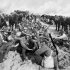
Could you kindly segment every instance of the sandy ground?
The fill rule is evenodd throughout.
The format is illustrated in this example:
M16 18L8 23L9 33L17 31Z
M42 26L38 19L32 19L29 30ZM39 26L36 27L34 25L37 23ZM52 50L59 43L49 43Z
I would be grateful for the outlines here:
M52 37L55 38L53 37L58 36L58 31L56 31L56 26L54 25L44 24L42 21L41 24L47 26L48 27L48 31L46 32L51 33Z
M56 31L56 26L54 25L50 25L50 27L48 29L48 33L51 33L51 36L54 38L59 35L57 34L60 32Z
M55 70L53 69L48 69L38 66L40 65L34 64L29 60L22 62L22 61L19 54L15 51L16 52L10 51L8 51L10 52L6 55L3 63L0 63L0 70Z

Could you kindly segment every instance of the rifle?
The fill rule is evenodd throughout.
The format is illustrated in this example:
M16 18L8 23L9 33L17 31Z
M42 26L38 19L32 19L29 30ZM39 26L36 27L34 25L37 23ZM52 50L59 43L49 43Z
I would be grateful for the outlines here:
M53 45L53 46L55 49L56 54L58 55L58 51L56 45L55 45L51 35L50 33L49 36Z
M57 45L55 45L51 35L50 33L49 36L53 45L55 49L56 55L54 58L54 64L55 70L58 70L59 68L58 57L58 49L57 51L58 47L55 46Z

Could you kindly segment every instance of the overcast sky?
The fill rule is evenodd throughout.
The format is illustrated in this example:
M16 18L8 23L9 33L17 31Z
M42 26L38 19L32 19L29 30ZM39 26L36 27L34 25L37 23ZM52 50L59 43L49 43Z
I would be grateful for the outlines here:
M15 10L28 10L33 13L38 14L45 14L56 15L54 14L59 15L61 15L70 16L70 0L0 0L0 11L7 13L9 13Z

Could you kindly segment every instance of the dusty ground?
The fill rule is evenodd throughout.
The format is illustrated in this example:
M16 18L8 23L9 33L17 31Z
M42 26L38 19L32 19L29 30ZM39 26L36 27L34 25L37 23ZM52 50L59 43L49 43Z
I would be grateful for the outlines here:
M48 27L48 31L46 32L51 33L52 37L54 37L58 35L58 31L56 31L56 26L54 25L44 24L42 21L41 24L47 26Z
M48 29L48 33L52 33L51 34L53 38L56 36L58 36L59 32L57 31L56 30L56 26L55 25L51 25Z

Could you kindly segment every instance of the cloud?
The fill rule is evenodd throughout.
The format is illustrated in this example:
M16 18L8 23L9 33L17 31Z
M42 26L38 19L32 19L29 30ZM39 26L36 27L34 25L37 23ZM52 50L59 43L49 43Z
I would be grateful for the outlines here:
M50 1L46 2L43 6L41 6L37 9L37 13L41 14L46 13L44 14L48 14L51 15L49 14L53 15L57 15L70 16L70 4L67 3L63 1L60 0L56 2L54 1ZM63 3L64 3L64 4L63 5Z
M1 11L5 13L10 13L15 10L28 10L32 13L37 14L43 14L56 15L61 15L70 16L70 3L69 5L70 1L70 0L0 0L0 11Z

